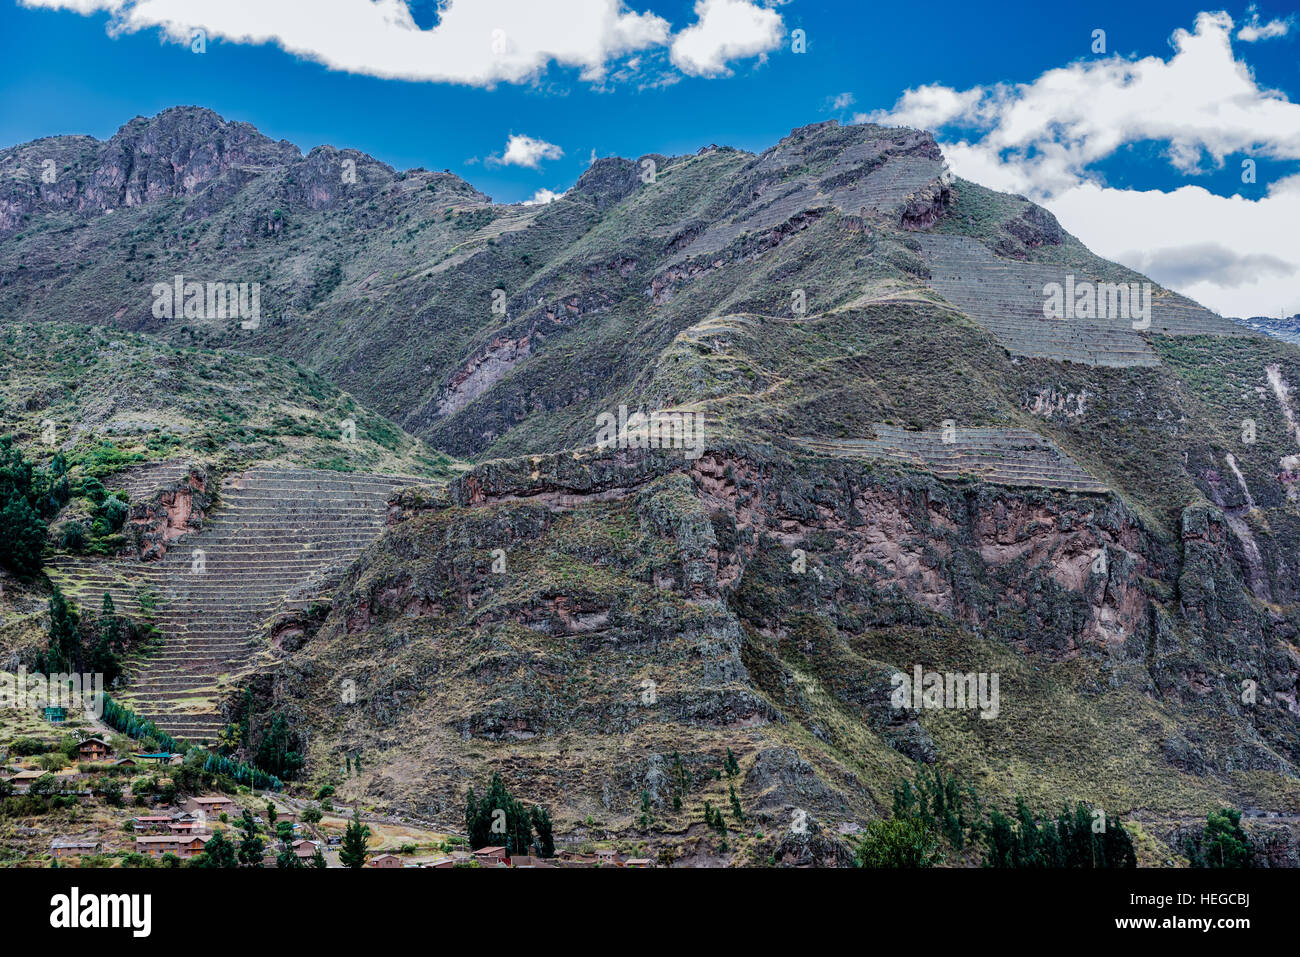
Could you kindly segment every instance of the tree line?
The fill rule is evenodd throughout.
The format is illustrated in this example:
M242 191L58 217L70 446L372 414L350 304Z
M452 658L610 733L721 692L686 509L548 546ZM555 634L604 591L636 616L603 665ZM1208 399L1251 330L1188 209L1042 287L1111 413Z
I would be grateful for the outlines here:
M870 822L855 845L855 863L862 868L926 868L942 863L951 855L978 856L984 866L1000 868L1133 868L1137 866L1133 837L1120 815L1110 816L1081 802L1064 806L1055 814L1035 812L1022 797L1016 796L1014 813L1008 815L995 808L985 814L975 789L935 767L921 769L915 781L905 781L895 789L891 816ZM1225 808L1210 812L1203 833L1185 848L1192 867L1239 868L1252 866L1254 850L1242 826L1240 811Z

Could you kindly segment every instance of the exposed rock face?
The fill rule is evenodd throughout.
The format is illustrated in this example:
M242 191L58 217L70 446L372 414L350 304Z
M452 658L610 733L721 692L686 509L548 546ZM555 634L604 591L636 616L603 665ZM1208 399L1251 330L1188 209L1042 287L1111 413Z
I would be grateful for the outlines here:
M529 793L578 820L593 806L630 823L649 775L659 782L653 802L667 813L670 794L654 772L667 752L706 770L730 747L742 761L742 802L770 837L761 852L789 864L844 864L850 851L839 830L888 803L849 754L875 762L952 762L955 748L1018 747L1019 727L1106 720L1100 699L1178 718L1181 734L1147 741L1110 728L1097 758L1103 768L1127 747L1149 750L1153 778L1130 803L1160 805L1160 781L1185 773L1211 780L1247 768L1291 775L1299 757L1286 690L1300 675L1287 645L1265 637L1265 619L1222 602L1243 589L1230 529L1214 509L1188 509L1181 550L1159 541L1114 497L942 483L918 474L882 476L857 463L807 459L797 465L756 446L718 446L696 461L645 451L549 455L486 463L452 483L446 496L408 490L393 499L386 539L352 572L319 630L296 631L261 707L290 710L318 731L314 761L335 764L339 750L381 751L398 768L418 738L444 772L435 778L377 773L361 785L370 797L431 814L454 813L461 789L480 775L479 754L493 755ZM891 705L891 676L918 665L939 670L1002 672L1002 709L991 738L961 736L934 714ZM1049 707L1038 672L1057 669L1097 676ZM1075 741L1033 759L1060 772L1088 760ZM1225 669L1261 676L1258 703L1243 709ZM325 704L344 679L356 683L357 705ZM697 771L686 797L695 803L710 793ZM1072 787L1112 807L1119 798L1078 783ZM681 852L692 861L705 851L690 837ZM616 734L619 760L601 759ZM1174 635L1192 641L1175 652Z
M900 224L904 229L917 230L930 228L937 222L951 201L952 197L951 191L946 183L936 181L911 194L901 212Z
M447 384L443 397L439 400L437 408L440 415L450 415L463 408L488 389L506 374L515 363L529 354L529 339L526 335L522 339L496 338L481 353L459 370Z
M214 501L207 489L208 477L205 471L193 469L173 487L157 491L149 500L132 504L126 527L131 543L130 552L143 561L156 561L162 558L170 546L184 535L202 528L206 514Z
M1062 244L1066 235L1056 219L1049 211L1037 206L1031 206L1018 216L1004 223L1001 228L1009 235L999 242L996 247L999 253L1019 259L1026 259L1028 251L1045 245L1056 246Z
M270 167L296 162L300 156L296 147L286 141L274 142L245 123L228 123L208 109L176 107L151 118L137 117L101 145L80 137L67 145L49 140L47 150L30 143L19 158L11 149L0 154L0 168L15 167L0 197L0 233L18 228L25 218L38 211L67 210L88 216L193 194L219 180L231 177L235 184ZM40 175L46 158L66 157L71 146L77 158L60 170L57 158L54 182L43 182Z
M145 204L189 194L240 167L256 167L291 162L300 158L297 148L285 141L275 143L247 124L226 122L207 109L171 109L152 119L135 118L105 144L78 206L78 212L99 211Z
M136 117L102 143L87 137L55 137L0 151L0 235L20 229L33 216L65 212L88 218L181 197L189 200L184 219L197 222L217 213L253 182L266 178L276 183L263 213L270 214L274 203L314 210L331 210L343 203L369 200L395 180L393 169L355 150L316 147L306 157L290 142L271 140L246 123L227 121L208 109L176 106L150 118ZM425 174L435 191L442 184L449 193L480 197L451 174ZM281 222L262 222L263 229L272 233L283 227Z

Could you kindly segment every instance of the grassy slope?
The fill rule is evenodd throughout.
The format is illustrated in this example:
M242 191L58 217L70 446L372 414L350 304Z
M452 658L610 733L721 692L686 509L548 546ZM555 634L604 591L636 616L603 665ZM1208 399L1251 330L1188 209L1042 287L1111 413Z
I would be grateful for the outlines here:
M192 457L226 469L273 461L305 467L431 475L445 474L449 461L311 372L284 361L190 347L167 346L145 337L120 331L52 323L32 323L0 328L0 362L7 372L0 388L0 421L32 457L42 458L52 453L42 437L47 423L53 423L56 447L64 452L70 464L101 475L135 462ZM355 422L356 442L343 441L343 422Z

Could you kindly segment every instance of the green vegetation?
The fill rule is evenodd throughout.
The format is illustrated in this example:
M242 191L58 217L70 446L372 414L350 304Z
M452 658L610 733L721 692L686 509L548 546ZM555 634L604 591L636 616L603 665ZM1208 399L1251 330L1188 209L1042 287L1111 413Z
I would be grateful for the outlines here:
M498 773L494 773L488 790L481 800L477 799L473 787L469 790L466 801L465 822L471 848L476 849L489 846L504 846L511 855L527 854L534 848L540 857L553 857L554 849L551 821L548 810L536 805L530 811L506 789ZM534 830L538 833L535 842L533 836Z
M1013 868L1136 868L1136 855L1131 837L1120 818L1109 819L1100 811L1091 811L1079 802L1073 812L1064 807L1056 818L1035 816L1023 798L1017 797L1015 818L1010 818L995 808L981 819L981 803L974 789L936 767L923 767L913 782L905 781L895 789L892 816L871 821L855 845L855 863L861 867L892 868L929 868L949 859L970 860L964 850L983 843L983 866Z
M923 825L925 832L941 835L954 850L961 851L966 844L968 831L980 817L980 802L972 786L960 784L955 774L947 774L936 766L922 767L914 783L905 780L894 791L893 816L905 820L916 818Z
M66 461L57 454L47 469L37 470L14 445L12 436L0 436L0 566L20 576L32 576L40 570L48 520L67 502L69 495Z
M1036 817L1022 799L1017 799L1015 821L996 810L992 811L986 827L987 853L984 865L992 867L1034 868L1136 868L1136 857L1131 839L1120 818L1108 819L1099 811L1090 811L1082 803L1076 804L1074 812L1064 807L1055 820Z
M95 673L102 674L104 686L111 685L121 673L120 657L125 651L128 634L134 634L134 629L130 624L117 616L110 596L106 592L103 597L99 637L89 644L83 640L81 619L56 586L48 603L49 616L47 649L35 660L34 670L48 674Z
M1200 837L1192 846L1189 858L1193 867L1224 869L1239 869L1253 867L1254 849L1241 824L1241 811L1229 807L1208 813L1206 825Z
M110 476L139 464L182 458L205 462L218 471L241 468L258 461L278 460L306 467L336 467L342 471L377 471L434 476L447 474L451 461L318 376L283 359L261 358L192 347L171 348L147 337L116 329L109 331L55 323L6 326L0 333L0 363L7 371L0 389L0 411L30 455L40 448L35 440L50 428L63 450L35 475L36 485L28 507L46 522L67 502L65 478L84 483L83 497ZM93 504L105 510L97 516L81 510L70 520L64 534L75 541L78 526L102 519L105 529L118 523L118 506L96 498ZM27 398L36 393L49 400L40 410L27 410ZM66 493L55 509L44 506L44 495ZM0 474L10 457L0 451ZM75 423L77 440L64 443ZM343 428L354 422L355 436Z
M224 831L217 831L210 840L205 843L203 851L191 860L191 866L202 868L234 868L239 866L239 862L237 849L225 836Z
M191 756L197 761L197 769L209 776L209 780L221 778L228 780L232 785L241 784L261 789L279 790L283 784L278 778L265 771L197 747L193 748L163 732L150 720L140 718L130 709L120 704L105 693L103 721L125 735L145 742L148 746L186 755L185 767L192 767Z
M368 826L363 824L360 819L359 807L354 807L353 815L351 821L347 824L339 856L343 867L353 869L360 869L364 867L369 853L368 848L370 830Z
M999 339L982 307L1006 305L988 282L999 273L1032 300L1046 268L1132 276L1092 255L1033 203L959 181L940 191L932 143L871 127L801 129L759 157L726 149L663 159L656 183L641 183L632 162L602 159L565 198L543 208L496 208L457 180L417 171L400 190L386 169L321 211L299 197L330 185L268 145L258 184L81 218L65 237L87 250L84 269L66 270L62 213L37 214L0 252L0 313L116 316L110 328L7 324L0 332L0 409L28 456L45 456L35 438L45 420L55 423L72 499L59 515L20 495L60 548L109 555L122 513L98 479L133 463L193 455L221 472L257 460L445 475L452 465L405 431L481 464L445 493L405 496L401 515L276 654L274 681L294 710L264 700L223 733L221 755L192 757L214 779L257 787L257 774L340 779L397 806L447 805L458 781L500 767L534 798L632 840L698 838L700 811L737 862L844 861L843 844L827 826L795 848L769 809L798 806L826 825L874 818L900 780L889 818L871 823L855 851L865 865L1102 866L1173 859L1166 825L1192 807L1296 807L1297 725L1285 707L1239 707L1242 682L1258 683L1261 701L1288 700L1296 677L1288 636L1296 631L1293 401L1300 379L1296 349L1264 338L1121 332L1144 366L1111 366L1011 355L1006 349L1075 337L1083 355L1110 351L1095 328L1045 327L1032 316ZM274 317L251 336L217 319L150 325L144 290L155 277L220 269L261 281ZM700 461L591 453L595 416L619 406L697 410L706 416L708 455ZM890 677L917 664L1001 676L1006 695L996 722L949 708L901 715L887 703ZM945 422L988 431L996 470L940 479L919 461L862 452L881 426L934 433ZM539 815L494 786L486 799L470 795L465 824L487 844L542 845ZM1043 436L1110 491L1062 492L1007 429ZM1219 866L1246 858L1240 824L1217 810L1194 854ZM957 279L983 296L937 282L971 245L993 250ZM382 707L337 708L341 679ZM1095 817L1091 808L1131 808L1147 829ZM356 421L358 443L340 441L344 420ZM637 697L646 680L659 689L655 705ZM488 307L495 288L506 290L505 313ZM223 692L246 676L221 668ZM487 558L498 547L509 557L502 573ZM434 761L443 774L410 774Z
M238 826L242 834L238 852L238 861L241 866L252 867L262 867L265 845L261 839L258 826L249 810L245 809L241 820Z
M894 817L873 820L868 823L855 848L855 864L865 868L925 868L933 866L941 859L938 834L919 816Z
M282 779L290 779L302 766L303 760L294 743L294 737L289 730L287 722L282 715L278 714L273 716L263 734L256 753L256 764L267 772Z

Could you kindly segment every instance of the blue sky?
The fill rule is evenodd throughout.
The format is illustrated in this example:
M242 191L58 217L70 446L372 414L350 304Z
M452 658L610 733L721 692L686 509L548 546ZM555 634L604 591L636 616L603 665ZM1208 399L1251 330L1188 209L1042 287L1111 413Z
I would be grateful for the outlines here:
M1300 285L1300 249L1276 250L1288 237L1259 226L1292 210L1286 178L1300 172L1300 48L1291 8L1274 2L1228 8L1226 18L1198 27L1198 14L1220 7L1176 2L1103 2L1047 8L1041 3L882 4L755 0L528 0L551 11L554 35L511 11L522 0L474 0L497 19L471 21L467 0L453 0L457 20L430 0L410 0L413 25L377 30L367 45L350 16L372 14L375 0L273 0L224 6L213 0L0 0L0 146L66 132L108 137L126 120L179 104L203 105L307 149L321 143L361 149L397 167L449 168L501 202L569 187L595 155L687 152L712 142L760 151L798 125L826 119L918 122L936 129L957 173L1042 200L1098 251L1181 276L1191 258L1178 259L1176 236L1118 249L1136 233L1112 222L1130 209L1151 217L1153 191L1192 221L1215 215L1237 195L1241 238L1206 229L1204 240L1228 248L1221 280L1195 292L1208 305L1231 313L1300 311L1300 296L1263 308ZM1247 105L1235 128L1221 129L1217 71L1246 69L1249 88L1222 95ZM486 76L484 23L501 23L513 59L500 77ZM512 134L552 146L534 168L499 163ZM1206 60L1174 70L1180 28L1202 38ZM197 54L153 25L171 19L182 37L197 23L207 31L206 53ZM1109 107L1126 131L1113 143L1106 114L1082 116L1079 103L1106 102L1108 94L1131 104ZM616 29L586 33L577 22L598 9L624 18ZM1062 67L1076 103L1054 98L1043 74ZM1124 70L1144 61L1151 76L1132 97ZM442 26L447 45L427 48L404 43ZM567 44L580 66L556 62L547 52ZM1032 115L1042 128L1024 137L1016 109ZM228 40L242 34L280 37L281 45ZM1171 85L1187 101L1187 113L1164 102ZM1261 287L1241 280L1255 268L1273 277ZM1256 163L1256 183L1242 183L1243 157ZM791 32L805 31L807 52L792 52ZM1092 52L1096 29L1106 33L1105 54ZM1086 222L1099 203L1111 224ZM1261 228L1267 243L1247 248ZM1069 157L1050 157L1064 140ZM1207 76L1205 90L1185 78ZM699 21L692 44L682 35ZM1226 35L1228 53L1211 42Z

